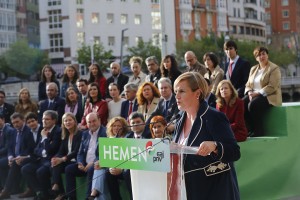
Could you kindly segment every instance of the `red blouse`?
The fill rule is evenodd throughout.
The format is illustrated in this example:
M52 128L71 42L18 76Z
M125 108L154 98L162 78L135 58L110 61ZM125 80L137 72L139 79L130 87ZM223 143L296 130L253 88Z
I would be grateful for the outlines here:
M106 78L104 77L100 77L102 78L99 78L94 82L98 83L99 88L101 95L102 99L105 99L106 95L106 91L107 87Z
M97 102L93 104L92 104L88 102L86 103L84 111L84 114L81 121L81 125L86 126L86 116L90 113L94 112L97 113L101 120L101 124L106 127L108 115L108 105L106 101L102 100Z
M227 105L224 105L221 109L217 104L216 109L218 110L224 113L226 113L225 114L229 120L230 123L236 139L238 142L245 141L247 138L248 132L245 124L244 115L244 101L238 98L237 97L236 101L231 107Z

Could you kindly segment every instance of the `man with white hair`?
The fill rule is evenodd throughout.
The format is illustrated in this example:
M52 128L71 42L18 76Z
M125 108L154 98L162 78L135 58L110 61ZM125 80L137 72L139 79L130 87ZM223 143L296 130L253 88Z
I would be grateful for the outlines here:
M64 114L65 110L65 100L59 96L57 83L52 82L48 84L46 88L47 99L45 100L40 101L39 106L39 123L43 123L42 122L43 113L47 110L53 110L57 112L58 116L57 125L59 125L60 127L62 120L62 115Z
M196 56L194 52L192 51L187 51L184 56L187 67L187 71L192 71L199 72L203 77L207 72L207 70L203 64L202 64L198 61Z

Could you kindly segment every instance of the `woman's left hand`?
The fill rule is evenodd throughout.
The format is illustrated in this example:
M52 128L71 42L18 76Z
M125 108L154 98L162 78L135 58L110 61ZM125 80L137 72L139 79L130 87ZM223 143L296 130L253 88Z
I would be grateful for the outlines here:
M259 96L261 94L257 92L251 92L249 95L249 99L250 101L255 97Z
M211 152L217 151L216 150L217 147L215 142L213 141L203 141L200 145L198 150L197 155L203 156L207 156L211 154Z

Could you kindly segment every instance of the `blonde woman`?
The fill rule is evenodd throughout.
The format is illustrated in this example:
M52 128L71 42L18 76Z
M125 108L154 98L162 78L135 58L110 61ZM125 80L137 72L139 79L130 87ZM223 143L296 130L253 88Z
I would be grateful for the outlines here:
M19 93L19 97L18 102L15 107L15 112L17 112L23 115L24 116L26 116L27 113L32 112L37 114L38 110L38 106L37 103L32 100L30 94L29 90L26 88L22 88Z

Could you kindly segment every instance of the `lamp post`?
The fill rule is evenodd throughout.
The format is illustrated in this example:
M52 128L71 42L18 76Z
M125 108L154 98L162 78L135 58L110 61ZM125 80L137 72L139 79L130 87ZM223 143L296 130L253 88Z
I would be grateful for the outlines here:
M121 44L120 57L120 61L121 71L123 68L123 53L124 39L124 32L128 30L128 28L124 28L126 29L122 29L121 34Z

